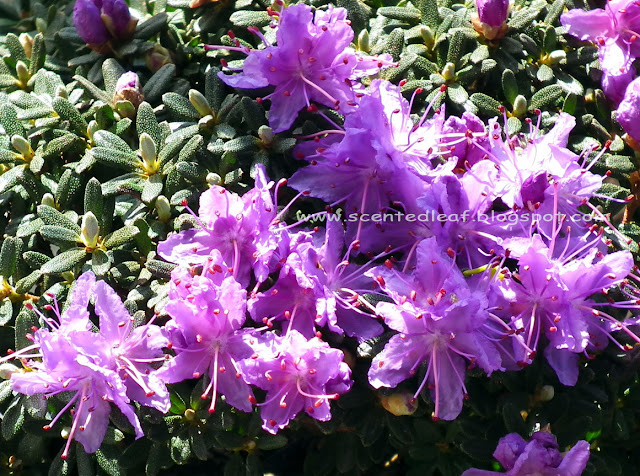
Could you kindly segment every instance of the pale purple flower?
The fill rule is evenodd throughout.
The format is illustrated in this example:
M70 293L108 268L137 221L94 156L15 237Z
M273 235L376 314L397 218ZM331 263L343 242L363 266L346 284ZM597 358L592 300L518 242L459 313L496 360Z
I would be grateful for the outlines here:
M315 337L309 340L296 331L291 329L285 336L277 336L271 332L257 339L261 341L262 348L253 357L242 362L245 380L267 391L265 402L259 403L264 430L275 434L279 430L285 428L298 413L304 411L310 416L320 421L331 420L330 401L336 399L351 388L351 372L348 366L343 360L344 354L338 349L331 348L328 344Z
M269 123L276 133L286 130L294 123L299 111L315 102L329 107L347 110L356 104L356 95L351 82L361 77L377 73L381 67L391 65L391 57L387 54L375 58L357 53L350 47L354 34L347 19L347 11L343 8L328 7L326 11L316 10L315 14L310 6L301 3L286 7L280 14L275 46L268 43L256 28L251 31L263 39L266 48L259 50L250 50L238 47L207 47L211 49L235 49L247 54L242 73L229 76L220 72L220 78L229 86L246 89L257 89L269 86L275 87L274 91L262 99L270 99Z
M263 167L259 167L255 187L241 197L220 186L213 186L201 194L198 219L199 227L169 235L166 240L158 244L158 254L168 261L178 264L201 264L222 266L229 269L235 278L245 286L249 283L252 269L260 282L264 281L270 271L269 266L272 256L278 245L277 213L270 194L271 183L266 180Z
M382 265L368 272L394 302L378 302L376 310L387 325L398 332L374 358L368 376L373 388L395 387L401 382L417 374L421 365L426 365L426 370L414 397L415 399L428 384L435 407L433 414L434 419L454 420L461 411L463 398L466 394L464 379L468 364L478 365L488 373L501 368L500 358L491 340L486 336L484 327L489 318L486 290L473 290L456 266L452 258L442 252L435 239L428 238L420 242L415 251L417 258L416 265L410 275Z
M624 94L624 97L619 106L616 112L616 119L631 138L636 141L640 141L640 78L637 78L629 84Z
M510 476L579 476L583 473L589 458L589 442L582 440L578 441L564 456L560 453L556 439L550 432L538 431L531 436L528 443L519 434L512 433L501 438L493 455L501 464L506 471L506 473L475 469L470 469L464 472L461 476L493 476L503 474Z
M509 10L509 0L476 0L476 5L478 13L478 16L481 22L492 27L500 27L505 23Z
M238 361L252 356L253 351L246 341L248 330L240 329L245 322L246 304L246 292L237 281L224 270L217 271L210 267L205 269L202 275L193 275L187 268L179 267L173 271L170 284L169 301L165 307L171 319L165 326L165 330L170 341L170 348L176 353L176 357L169 361L159 374L167 383L174 383L207 375L210 380L201 398L205 399L211 394L210 412L214 412L218 395L223 395L227 403L244 412L252 411L253 391L243 379Z
M132 319L117 294L103 281L96 282L93 273L87 272L78 278L71 296L71 304L61 316L56 305L46 309L54 309L59 321L40 316L53 330L39 329L33 335L34 344L14 353L11 357L25 359L32 371L12 374L11 385L14 390L27 395L42 394L47 397L66 392L75 392L70 400L44 429L47 430L54 426L69 408L74 407L70 436L61 457L67 458L72 439L80 442L88 453L93 453L99 448L107 429L112 402L117 406L133 426L137 439L144 435L131 402L135 401L166 413L170 406L169 393L152 364L165 361L162 349L167 342L159 328L149 324L132 329ZM88 304L93 301L99 320L99 332L92 332Z
M620 86L624 86L624 82L630 79L628 74L632 69L632 62L640 56L640 45L637 40L637 33L640 29L640 6L634 0L615 0L606 2L604 9L593 9L586 11L579 9L574 9L562 14L560 19L562 25L568 33L581 39L593 42L598 46L600 63L606 79L609 75L617 78L607 78L604 84L609 83L605 91L610 98L615 101L619 93L611 94L610 82L616 82Z
M131 17L128 6L124 0L76 0L73 11L73 22L81 38L88 44L97 46L107 42L113 39L127 39L131 37L138 21Z

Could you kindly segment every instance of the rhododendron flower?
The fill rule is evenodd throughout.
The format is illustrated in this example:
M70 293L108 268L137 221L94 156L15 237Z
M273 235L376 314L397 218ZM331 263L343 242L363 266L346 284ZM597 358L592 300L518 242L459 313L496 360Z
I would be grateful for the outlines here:
M229 86L246 89L256 89L274 85L274 92L261 99L270 99L269 124L276 133L286 130L294 123L299 111L314 102L334 108L349 109L357 103L352 82L361 77L375 74L384 66L392 65L391 57L387 53L376 58L357 53L349 46L355 35L347 19L347 10L330 6L326 11L318 10L314 12L310 6L300 3L285 8L280 14L275 45L271 45L256 28L251 31L263 38L266 47L261 50L250 50L242 48L208 46L209 49L234 49L247 54L242 73L231 75L219 74L220 78Z
M167 342L158 326L148 325L132 328L132 318L115 292L103 281L96 282L94 274L88 271L77 279L71 297L71 304L62 315L54 308L59 322L41 315L53 330L39 329L33 335L34 344L18 351L10 356L23 359L33 371L12 374L10 383L13 390L28 395L41 394L48 397L64 392L75 392L70 400L44 429L48 430L56 424L68 409L74 406L71 429L62 457L68 457L71 441L75 439L80 442L88 453L93 453L100 447L109 423L110 403L115 404L133 426L137 439L144 435L131 402L135 401L166 413L170 406L169 393L152 364L166 360L162 350ZM92 300L99 319L99 332L92 332L88 305Z
M349 367L343 360L343 352L332 348L317 337L308 340L297 331L291 329L286 335L281 337L271 333L257 339L261 341L254 357L243 361L242 365L245 380L267 391L266 400L260 404L264 430L275 434L279 430L285 428L296 415L303 410L310 416L321 421L331 420L331 414L329 401L338 398L340 394L347 392L351 386L351 373Z
M562 25L568 33L582 40L587 40L595 43L599 49L599 60L605 76L605 92L609 98L615 101L620 99L620 93L633 77L629 73L634 71L632 65L633 61L640 56L640 44L636 41L638 32L640 28L640 5L631 0L614 0L606 2L604 9L593 9L586 11L579 9L573 9L562 14L560 19Z
M631 138L636 142L640 141L640 78L637 78L629 84L625 91L624 96L616 112L616 119Z
M583 473L589 458L589 442L582 440L578 441L564 456L560 453L556 439L552 434L544 431L537 431L531 437L528 443L519 434L512 433L501 438L493 455L501 464L507 472L505 473L475 469L466 470L461 476L493 476L503 474L510 476L579 476Z
M128 6L124 0L76 0L73 11L73 21L79 35L87 44L98 46L103 44L113 39L129 39L133 34L138 21L131 16Z
M489 40L500 39L506 32L507 28L505 23L509 12L509 0L476 0L476 4L478 15L473 20L474 28L481 33Z
M466 393L464 378L468 363L477 364L488 373L501 368L500 358L494 345L486 335L483 328L489 317L486 292L472 289L456 266L452 258L442 252L435 239L428 238L420 242L415 251L417 258L416 266L409 275L383 265L366 273L376 280L394 302L379 302L375 309L387 325L398 332L374 358L368 376L373 388L393 387L416 374L421 364L426 364L426 372L413 398L415 399L427 384L435 405L433 415L435 419L454 420L461 411L463 398Z
M169 383L174 383L208 374L209 382L202 396L203 400L212 394L209 411L214 412L218 394L224 395L227 403L245 412L251 411L253 395L250 387L242 378L238 362L253 355L253 350L246 342L247 331L240 329L245 322L246 304L246 292L234 278L225 270L216 271L213 267L205 268L203 275L193 276L189 270L179 266L172 273L169 300L165 308L172 319L166 324L165 329L170 341L170 347L177 354L160 372L160 376Z

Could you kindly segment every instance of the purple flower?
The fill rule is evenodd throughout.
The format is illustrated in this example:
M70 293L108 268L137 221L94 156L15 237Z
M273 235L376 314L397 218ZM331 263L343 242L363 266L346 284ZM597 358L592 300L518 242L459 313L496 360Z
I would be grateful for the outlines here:
M616 119L624 129L630 137L636 141L640 141L640 78L637 78L630 83L626 89L623 100L621 102L616 112Z
M400 333L391 338L381 353L374 358L368 376L373 388L395 387L401 382L415 375L422 364L426 364L426 372L414 396L416 399L427 383L435 405L433 419L454 420L461 411L463 398L466 394L464 378L468 363L477 364L489 373L502 367L496 349L482 329L489 318L486 291L472 290L450 256L442 253L435 239L429 238L420 242L415 251L417 258L416 266L410 275L382 266L372 270L366 274L373 277L394 302L379 302L375 308L387 325Z
M441 143L444 114L443 109L431 119L425 119L430 107L416 126L410 116L411 104L403 98L398 87L386 81L374 80L370 87L370 95L363 98L356 111L347 116L343 131L334 131L336 136L344 135L341 141L325 145L322 140L314 152L305 156L299 149L297 156L309 161L310 165L297 171L287 183L295 189L308 191L311 196L322 199L332 206L343 204L348 220L348 237L359 241L363 236L363 227L365 223L377 222L375 216L396 206L409 207L424 193L428 182L454 168L458 158L442 162L439 152L442 148L448 150L452 144L445 145ZM368 246L362 246L363 251L383 249L391 242L381 235L379 244L370 239ZM465 133L453 134L459 143L467 140ZM306 144L302 150L309 150Z
M630 253L625 251L604 255L597 249L600 242L600 236L590 237L591 241L563 240L556 238L547 245L540 235L535 235L528 240L524 239L505 240L504 244L518 260L519 271L517 283L511 279L498 280L496 290L502 293L507 303L500 306L504 311L505 319L514 330L513 349L514 358L522 365L528 364L535 355L542 335L550 341L545 350L545 357L564 385L575 385L578 377L578 356L589 348L596 350L603 344L591 336L601 333L608 335L613 330L626 330L625 326L603 311L601 305L590 299L593 295L604 292L623 282L633 267L633 259Z
M124 0L76 0L73 11L73 22L81 38L89 45L101 45L113 39L127 39L131 37L138 21L132 18L127 5Z
M130 71L123 74L116 83L113 100L114 104L119 101L126 100L132 103L132 105L136 108L141 104L144 99L142 88L138 75L134 72Z
M44 429L49 430L71 406L75 404L70 434L62 457L67 458L72 439L81 442L87 452L92 453L98 449L104 437L109 421L110 403L114 403L132 424L137 438L144 436L131 402L135 401L163 412L168 411L170 404L168 391L152 364L166 360L161 350L167 343L158 326L148 325L132 328L132 319L117 294L102 281L96 282L93 273L87 272L76 280L69 308L61 316L56 305L54 309L59 321L40 316L53 330L39 329L33 334L34 344L18 351L13 356L26 360L32 371L12 374L11 385L14 390L27 395L42 394L47 397L64 392L75 392L70 400ZM93 301L99 320L99 332L92 332L88 304Z
M550 432L538 431L532 435L528 443L516 433L512 433L500 439L497 447L493 455L501 464L509 476L580 476L584 470L589 458L589 445L587 441L580 440L563 456L559 451L556 439ZM461 476L491 476L505 473L475 469L468 469Z
M478 15L472 19L472 23L475 29L484 36L487 40L497 40L503 37L506 33L508 29L506 22L508 16L510 4L508 0L476 0L476 4Z
M256 28L251 31L262 38L266 47L261 50L249 50L245 48L212 47L208 49L235 49L247 54L242 73L230 76L220 73L221 79L230 86L247 89L256 89L274 85L275 91L262 99L271 99L269 123L276 133L286 130L294 123L299 111L315 102L329 107L347 109L356 104L356 96L350 81L376 73L381 67L391 65L391 58L386 54L376 58L358 54L349 47L354 35L347 19L347 11L343 8L328 7L327 11L316 10L315 14L309 5L296 4L286 8L281 12L276 37L277 45L270 45Z
M476 0L476 5L480 21L485 24L492 27L501 27L505 22L508 15L509 7L509 0Z
M272 256L278 245L276 210L269 191L272 184L267 182L263 167L258 169L256 186L241 197L220 186L212 186L200 196L200 204L198 217L199 227L171 235L164 241L158 244L158 254L168 261L179 264L207 264L207 266L225 266L239 282L246 286L249 282L252 268L259 282L264 281L270 272L269 265Z
M166 324L165 329L170 341L170 347L177 354L159 373L160 377L169 383L176 383L187 379L196 378L206 374L209 378L209 382L202 396L203 400L212 394L209 411L214 412L218 394L223 395L228 403L238 409L247 412L251 411L253 398L253 394L249 385L243 380L238 361L252 356L253 351L246 341L248 331L240 330L245 321L246 305L246 292L236 280L222 269L218 272L211 268L207 268L202 275L193 276L189 270L178 266L172 273L169 301L165 307L172 319Z
M343 359L343 354L341 350L331 348L328 344L315 337L309 340L296 331L292 330L282 337L269 333L260 338L262 346L252 359L245 360L242 364L245 380L267 391L265 402L259 403L264 430L275 434L280 429L285 428L292 419L303 410L310 416L320 421L327 421L331 419L329 400L337 399L339 395L348 391L351 386L351 371Z
M608 78L605 82L616 81L626 81L633 61L640 56L640 45L636 40L638 31L640 27L640 5L631 0L614 0L606 3L605 9L592 9L588 11L574 9L561 15L560 21L562 25L568 33L582 40L592 41L598 46L600 63L605 76L624 77L617 79ZM609 97L614 101L617 95L613 94ZM610 93L611 88L607 87L605 92Z

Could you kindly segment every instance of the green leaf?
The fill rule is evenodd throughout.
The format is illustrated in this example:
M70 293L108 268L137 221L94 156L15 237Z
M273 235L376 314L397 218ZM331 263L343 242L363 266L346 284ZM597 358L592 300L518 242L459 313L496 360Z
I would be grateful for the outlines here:
M39 327L39 321L38 317L34 311L23 306L16 317L15 324L15 349L19 350L33 344L31 340L27 339L25 335L33 333L32 328L33 326Z
M160 12L138 25L135 31L134 38L138 39L147 40L156 34L166 29L168 21L168 15L164 12Z
M179 434L172 437L170 441L170 447L171 457L175 463L180 464L184 464L188 461L191 456L191 449L190 444L188 439L183 436L184 435Z
M103 276L108 273L113 264L113 262L109 254L101 250L95 250L91 255L91 267L94 272L98 276Z
M432 28L436 28L440 23L440 16L439 14L437 0L417 0L417 6L421 13L422 18L424 23L428 26Z
M0 326L5 326L10 322L13 317L13 306L11 300L5 299L0 302Z
M17 111L15 107L9 104L2 104L0 107L0 123L9 137L16 135L24 136L25 132L21 122L19 120Z
M117 247L132 241L135 237L140 231L136 226L126 226L122 228L113 232L105 237L103 243L105 247L109 249Z
M22 278L16 283L15 288L16 293L20 294L24 294L30 291L33 286L35 286L42 275L42 273L39 269L32 272L26 276Z
M177 265L154 259L149 259L145 264L147 269L154 275L163 279L169 279L173 270Z
M103 164L132 172L140 170L139 165L140 162L134 153L128 153L112 149L108 149L104 147L96 147L90 150L90 152L97 161Z
M29 66L29 72L33 77L42 67L43 69L46 57L45 39L43 33L38 33L33 39L32 51Z
M96 458L99 466L110 476L119 476L124 474L118 465L118 457L121 453L117 447L108 445L102 445L101 448L96 451Z
M163 177L159 174L154 174L147 179L144 183L141 199L145 204L149 204L153 203L156 199L162 192L164 186Z
M7 236L2 243L0 250L0 275L6 279L13 275L16 270L16 266L20 256L20 251L22 247L22 241L18 238Z
M18 37L13 33L9 33L4 37L4 42L12 58L15 62L20 61L24 62L27 65L29 61L26 55Z
M81 242L79 234L65 227L53 225L45 225L40 229L40 233L45 240L62 247L66 247L74 245Z
M49 159L62 156L67 151L73 148L84 144L84 140L75 134L65 134L52 140L46 144L42 155L44 159Z
M20 432L25 420L25 415L24 398L21 396L15 398L4 413L1 425L1 433L4 440L9 440L15 437Z
M459 84L453 82L447 89L447 95L451 101L457 104L463 104L469 97L467 92L465 88Z
M84 248L75 248L77 249L72 249L59 254L54 257L44 265L41 268L42 273L47 274L56 274L71 271L72 269L86 258L87 254Z
M412 9L407 7L382 7L377 10L377 13L388 18L396 20L403 21L410 24L418 24L421 20L421 14L419 10Z
M63 209L69 208L72 201L75 196L80 189L81 183L79 175L71 169L67 169L62 175L58 184L58 187L55 194L56 203Z
M102 223L102 218L104 207L104 201L100 182L93 176L86 185L84 197L84 213L92 212L100 224Z
M470 98L471 102L477 107L482 114L492 117L500 114L499 109L500 103L496 100L491 97L486 95L482 93L473 93Z
M405 38L404 37L404 30L400 28L396 28L389 34L384 51L390 54L394 61L399 61L404 47Z
M541 82L547 82L552 80L554 76L554 73L552 69L548 66L543 64L539 67L537 72L536 75L537 79Z
M90 81L79 75L77 75L72 78L75 80L90 94L96 99L100 100L108 104L111 102L112 98L104 91L96 86Z
M168 111L170 111L178 120L194 122L200 119L200 115L193 105L191 103L188 98L173 92L169 92L162 95L162 100Z
M502 78L502 89L506 98L509 103L514 104L515 99L518 95L518 88L514 72L508 69L503 71Z
M112 99L115 93L115 88L118 80L126 71L118 62L115 58L107 58L102 65L102 71L106 92L108 99L106 102L111 102Z
M63 120L68 121L71 129L78 135L85 136L87 132L87 123L76 108L65 98L61 97L56 97L53 101L52 106L55 111Z
M549 85L539 90L531 97L529 109L530 110L546 108L553 106L557 100L561 98L566 93L562 87L558 85Z
M138 108L136 120L136 130L139 137L143 133L147 133L153 140L158 151L162 148L164 139L164 134L158 123L157 119L152 107L146 102L142 102Z
M259 28L268 26L272 20L267 11L248 11L242 10L240 11L236 11L232 13L229 19L235 26L246 27L254 26Z
M143 93L146 99L150 103L154 103L161 98L162 94L168 90L171 83L172 82L176 72L176 67L172 64L167 64L161 68L148 80L143 89Z
M81 232L81 227L76 223L54 208L47 205L40 205L37 209L38 215L46 225L60 226L66 228L75 232L79 235Z

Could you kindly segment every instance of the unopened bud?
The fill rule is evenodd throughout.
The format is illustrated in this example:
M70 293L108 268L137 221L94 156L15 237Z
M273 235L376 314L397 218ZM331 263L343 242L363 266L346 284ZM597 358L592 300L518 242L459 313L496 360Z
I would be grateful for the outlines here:
M184 415L185 420L189 421L190 422L194 421L197 418L196 411L193 409L190 408L185 410Z
M19 35L19 40L27 58L31 60L33 45L33 38L27 33L23 33Z
M370 50L370 42L368 30L364 29L362 29L358 36L357 43L358 50L368 53Z
M61 429L60 434L61 438L66 440L67 439L69 438L71 431L71 427L67 426L66 426Z
M525 115L527 111L527 99L522 95L518 95L515 99L513 105L513 116L520 117Z
M150 135L146 133L142 133L139 140L140 146L140 154L142 158L143 163L143 167L146 172L150 174L156 173L159 167L156 154L156 147L154 142Z
M566 60L566 52L563 50L555 50L548 54L549 61L547 62L552 65L553 65L557 64Z
M451 81L455 80L456 76L455 71L455 65L452 63L446 63L446 64L443 69L441 75L445 80L446 81Z
M144 98L140 81L138 75L132 71L128 71L120 76L116 84L114 92L113 103L116 104L121 101L127 101L137 110L138 106L143 102Z
M275 135L273 131L269 126L263 125L258 130L258 135L263 143L266 145L268 145L272 143L275 137Z
M413 399L413 395L410 393L401 391L388 396L381 396L380 398L382 406L389 412L396 416L412 415L418 409L418 401Z
M87 248L94 248L97 246L99 235L100 229L99 224L97 219L93 213L89 211L83 216L81 230L81 237L82 241Z
M67 99L68 97L68 92L66 88L62 85L58 85L55 91L55 96L57 97L61 97Z
M146 54L145 62L148 69L155 73L160 69L167 64L172 64L173 62L171 52L167 49L158 44L154 44L153 48L149 50Z
M222 182L221 176L216 173L212 172L208 174L207 173L206 179L207 183L211 186L216 185L220 185Z
M539 396L540 401L545 402L551 401L554 397L555 391L553 386L549 385L545 385L540 389Z
M35 154L30 144L26 139L19 135L14 135L11 139L11 143L14 149L19 152L26 161L30 161L34 156Z
M16 72L18 80L24 85L28 82L31 76L30 75L27 65L22 61L18 61L16 64Z
M191 103L198 112L202 118L208 115L212 115L212 110L207 100L204 95L195 89L191 89L189 92L189 99Z
M8 380L12 375L16 373L20 373L24 372L22 369L10 363L7 362L0 364L0 379Z
M433 30L429 27L425 25L421 25L420 28L420 34L424 42L425 46L427 46L427 48L432 49L434 45L435 41L435 36Z
M159 220L166 223L170 220L171 216L171 209L169 200L163 195L157 197L155 204L155 208L158 215Z
M45 193L42 198L41 203L48 206L56 208L55 207L55 201L54 196L50 193Z
M93 143L93 138L95 133L101 129L97 121L93 120L89 122L87 129L87 136L92 143Z

